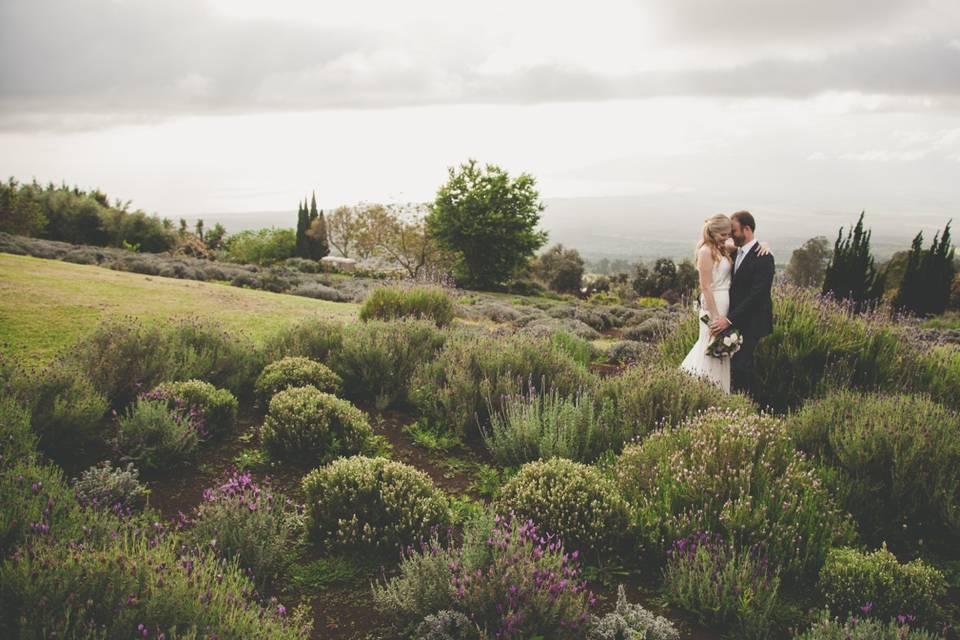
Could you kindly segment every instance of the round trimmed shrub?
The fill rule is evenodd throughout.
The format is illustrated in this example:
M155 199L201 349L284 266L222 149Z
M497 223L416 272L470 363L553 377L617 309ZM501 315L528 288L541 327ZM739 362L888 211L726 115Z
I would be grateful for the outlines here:
M603 423L605 428L603 447L620 451L625 443L644 436L661 426L673 427L711 407L751 412L755 408L746 396L738 394L729 395L707 380L694 376L675 367L649 364L638 364L627 368L622 374L605 378L599 386L598 395Z
M851 517L838 507L822 484L815 467L794 447L782 421L775 417L712 409L675 429L655 431L639 444L627 445L617 461L618 481L625 498L635 507L641 543L655 553L664 553L674 541L701 532L719 534L744 548L763 544L773 568L779 568L784 581L815 576L832 546L852 542L855 533Z
M124 467L112 467L110 461L103 461L102 463L88 468L72 484L78 503L85 507L111 509L120 514L132 512L143 508L150 493L149 489L139 482L139 473L131 462Z
M868 615L884 621L902 614L914 616L923 626L932 627L939 622L942 611L938 602L946 596L948 587L946 579L940 571L918 559L901 565L892 553L884 547L868 555L853 548L839 548L831 550L819 575L819 588L827 605L835 615Z
M273 458L293 458L307 461L324 463L339 456L368 452L372 443L373 433L365 414L347 401L309 386L286 389L275 394L271 400L261 431L261 439L264 447Z
M837 472L836 484L844 505L859 522L861 534L874 545L883 541L914 550L921 540L957 540L960 534L960 415L922 395L875 395L841 391L808 403L788 421L789 432L798 447Z
M198 408L202 412L205 434L210 437L215 437L233 431L237 420L238 402L230 391L225 389L218 389L210 383L198 380L162 383L154 391L170 398L174 402L181 401L186 405Z
M411 466L382 458L354 457L337 459L327 466L313 470L301 481L307 504L308 528L314 541L328 548L342 548L397 549L428 538L433 530L449 526L451 515L448 499L427 474Z
M517 519L531 519L539 528L558 534L568 549L599 554L606 551L616 551L625 537L629 524L629 507L620 496L614 483L603 477L596 468L561 458L554 458L549 460L528 463L503 487L496 503L498 513L513 513Z
M325 365L305 357L289 356L268 364L257 379L255 385L255 394L265 406L275 394L286 389L298 387L312 386L321 391L335 394L339 392L341 387L340 377Z

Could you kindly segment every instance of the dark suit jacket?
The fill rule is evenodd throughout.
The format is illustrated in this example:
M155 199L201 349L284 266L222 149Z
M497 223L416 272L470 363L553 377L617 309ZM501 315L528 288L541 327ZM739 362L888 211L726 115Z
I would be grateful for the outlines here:
M743 259L739 268L734 273L730 290L730 309L727 316L733 326L740 330L746 338L759 339L771 333L773 329L773 309L771 292L775 269L773 255L761 256L756 255L760 245L756 243Z

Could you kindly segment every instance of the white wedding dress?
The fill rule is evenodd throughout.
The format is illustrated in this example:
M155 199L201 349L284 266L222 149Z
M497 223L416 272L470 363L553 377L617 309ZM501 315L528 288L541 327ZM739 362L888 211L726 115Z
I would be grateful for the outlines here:
M699 321L699 339L680 365L681 369L708 379L729 394L731 386L730 365L730 358L717 358L706 354L707 347L712 339L707 325ZM728 313L730 300L729 295L733 267L731 259L722 259L713 266L712 277L712 289L718 312L722 317ZM707 312L701 293L698 318Z

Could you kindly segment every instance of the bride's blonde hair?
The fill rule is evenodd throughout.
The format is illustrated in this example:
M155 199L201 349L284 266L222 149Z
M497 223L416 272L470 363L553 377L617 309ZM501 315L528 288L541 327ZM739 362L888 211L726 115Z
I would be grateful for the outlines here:
M702 230L702 235L697 245L695 259L701 248L705 246L710 248L713 260L715 263L723 259L724 255L720 242L717 239L717 235L723 233L729 234L731 230L731 221L725 214L716 214L705 220Z

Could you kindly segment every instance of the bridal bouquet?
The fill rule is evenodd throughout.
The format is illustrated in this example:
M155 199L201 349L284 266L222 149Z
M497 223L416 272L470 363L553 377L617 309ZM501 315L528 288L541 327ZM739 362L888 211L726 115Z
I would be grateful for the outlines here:
M707 355L718 358L731 357L740 349L743 342L743 337L740 331L731 326L713 338L708 345L706 351ZM710 321L709 315L705 314L700 317L702 323L709 325Z

